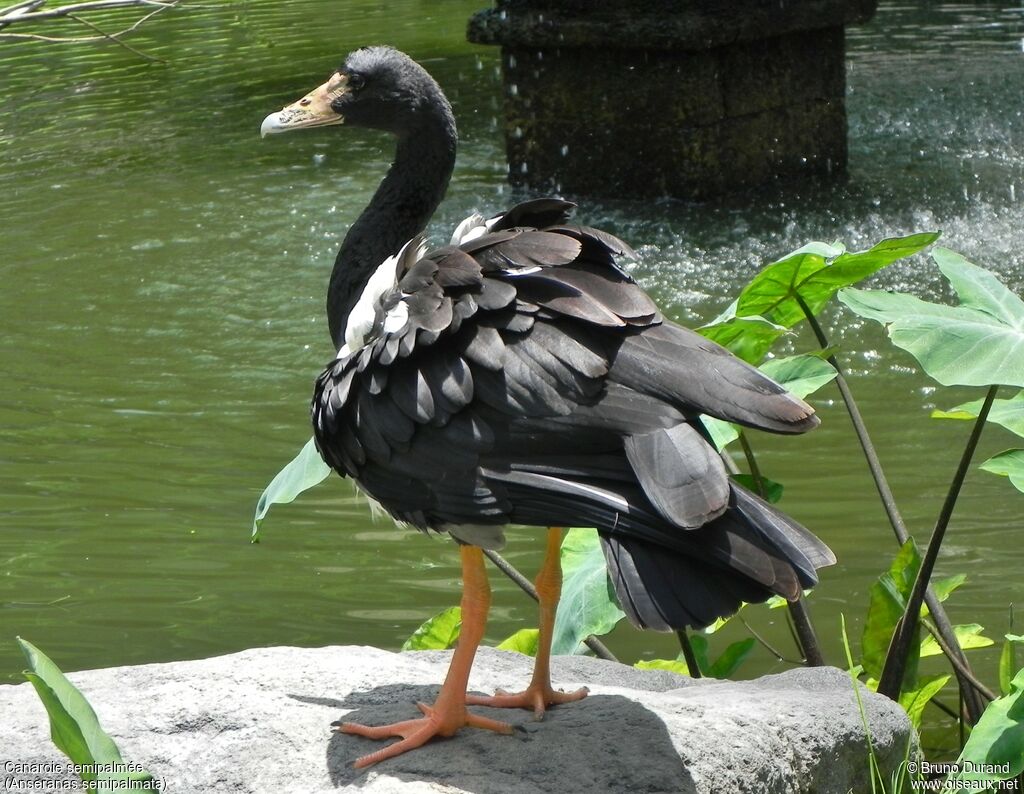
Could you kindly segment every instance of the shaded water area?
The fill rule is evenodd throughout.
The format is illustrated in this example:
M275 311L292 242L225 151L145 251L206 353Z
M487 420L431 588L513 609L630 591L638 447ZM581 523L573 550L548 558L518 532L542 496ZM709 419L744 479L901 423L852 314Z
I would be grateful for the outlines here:
M457 602L458 559L451 544L375 522L347 483L336 479L271 514L260 546L247 542L253 507L262 487L309 437L307 406L312 380L330 355L322 298L336 247L390 162L390 142L366 131L327 130L260 141L261 118L315 85L355 46L386 41L410 52L432 70L453 101L463 139L455 178L430 231L439 240L469 211L494 212L518 198L505 184L498 53L464 43L464 22L482 1L377 3L256 0L164 14L130 41L168 64L151 64L116 46L6 45L0 56L0 681L17 681L22 664L13 635L28 637L68 669L202 657L260 645L370 644L396 649L423 619ZM883 4L872 24L848 32L850 167L846 182L764 190L707 203L583 201L579 218L619 234L640 248L635 274L671 315L691 325L714 316L762 264L812 239L837 239L860 249L887 235L940 227L946 244L997 270L1016 292L1024 289L1020 193L1024 194L1024 9L1012 4ZM755 438L766 474L787 485L783 506L828 541L840 557L809 601L829 661L841 662L839 615L845 613L856 645L871 583L896 548L837 395L827 388L814 399L824 425L802 439ZM970 390L937 390L873 327L836 308L825 319L851 368L851 380L909 525L920 537L933 523L969 427L930 419L929 410L982 396ZM939 574L968 573L949 610L955 622L981 622L995 638L1008 630L1008 604L1020 598L1022 497L1000 479L974 470L950 530ZM534 622L533 604L497 573L489 638L496 641ZM879 275L875 284L949 299L935 267L922 257ZM608 643L624 661L676 655L675 638L619 627ZM512 530L508 558L532 574L543 546L535 529ZM789 654L792 647L781 612L750 609L749 622ZM785 667L759 648L740 674L750 676ZM984 457L1011 445L1011 437L993 426L978 453ZM996 655L983 650L974 657L984 679L994 680ZM713 650L744 633L732 625L711 642ZM806 350L814 342L801 334L789 346Z

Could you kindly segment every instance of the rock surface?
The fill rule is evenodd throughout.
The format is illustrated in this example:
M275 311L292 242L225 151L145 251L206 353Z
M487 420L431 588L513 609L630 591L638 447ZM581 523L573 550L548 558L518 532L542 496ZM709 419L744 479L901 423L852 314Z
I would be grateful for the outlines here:
M433 700L450 658L440 651L398 654L367 647L292 648L255 649L207 660L104 669L68 675L94 706L105 729L115 738L126 761L140 763L174 792L319 793L349 788L363 792L469 792L476 794L531 792L715 792L772 792L830 794L871 791L864 728L848 676L835 668L800 669L744 682L694 681L661 671L644 671L587 657L554 658L553 678L559 688L589 686L591 694L584 701L552 709L543 722L534 722L528 712L478 708L472 710L512 722L518 729L509 737L471 729L365 770L353 770L351 761L381 745L363 738L330 733L328 725L340 717L373 725L419 716L412 703ZM0 759L7 790L19 791L19 781L69 779L61 772L67 760L51 745L46 714L29 684L0 687ZM862 690L873 742L886 775L902 759L912 730L901 710L889 700ZM529 680L532 659L483 647L471 677L471 689L489 693L496 687L519 689ZM51 773L10 773L19 764L50 764Z

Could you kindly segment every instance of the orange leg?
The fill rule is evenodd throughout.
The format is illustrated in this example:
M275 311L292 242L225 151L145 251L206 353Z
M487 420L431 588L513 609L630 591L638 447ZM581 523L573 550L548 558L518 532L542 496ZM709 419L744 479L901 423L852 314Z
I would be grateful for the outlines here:
M490 600L490 592L481 549L463 544L460 548L463 570L462 625L460 636L447 674L435 705L417 704L424 717L376 727L343 722L334 729L340 732L376 739L400 737L400 741L356 760L354 766L358 768L368 766L421 746L435 736L451 736L460 728L467 725L509 734L513 731L509 724L467 713L466 692L470 671L477 648L483 637Z
M550 681L550 655L556 611L561 591L562 577L560 558L562 531L560 527L550 527L548 531L545 557L535 583L538 594L540 609L538 649L531 683L524 692L514 693L499 692L493 696L467 695L466 702L471 705L482 705L496 707L512 707L532 709L536 720L542 719L548 706L581 700L589 693L586 687L570 693L553 690Z

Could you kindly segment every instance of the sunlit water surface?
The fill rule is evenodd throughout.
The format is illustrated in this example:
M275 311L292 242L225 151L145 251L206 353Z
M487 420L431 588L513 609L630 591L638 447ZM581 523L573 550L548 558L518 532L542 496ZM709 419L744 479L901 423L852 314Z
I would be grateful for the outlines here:
M505 184L497 52L464 43L464 22L481 1L348 3L256 1L175 12L154 20L130 41L167 64L150 63L113 46L5 46L0 57L0 680L18 681L22 664L12 637L23 634L69 669L201 657L262 645L372 644L395 649L425 617L457 602L457 558L450 544L376 523L347 483L335 479L270 516L261 546L247 542L253 506L263 486L309 437L307 405L312 379L330 355L322 301L335 250L390 161L390 142L372 133L337 129L260 141L262 116L313 87L355 46L387 41L415 55L439 79L453 101L463 139L455 178L431 229L438 240L470 210L494 211L519 198ZM891 234L942 228L946 244L995 269L1018 292L1024 287L1020 194L1024 189L1024 9L1010 4L883 4L873 22L848 34L850 167L845 183L770 189L709 203L582 201L581 218L633 241L643 255L634 273L670 314L690 324L713 317L762 264L812 239L838 239L858 249ZM786 485L785 507L830 543L840 557L809 602L830 661L841 661L839 615L845 614L856 641L872 580L886 567L895 546L842 409L828 388L815 399L824 426L806 438L756 438L766 472ZM874 328L837 309L825 315L908 523L919 534L931 528L967 430L966 425L930 420L929 411L980 396L969 390L937 390ZM998 478L974 471L945 544L940 573L966 572L970 579L950 604L954 621L983 623L996 638L1008 629L1008 604L1020 598L1022 497ZM498 574L488 638L500 639L534 621L533 604ZM934 266L921 257L876 277L875 284L941 300L950 298ZM622 660L676 655L675 639L622 626L608 640ZM512 530L507 557L527 572L538 566L541 545L535 530ZM751 609L747 620L787 654L793 648L781 613ZM741 673L753 675L784 667L760 648ZM982 442L982 457L1011 445L1013 438L994 427ZM993 679L996 655L982 651L975 660L984 678ZM712 642L718 649L744 633L737 625ZM798 335L789 347L805 350L813 340Z

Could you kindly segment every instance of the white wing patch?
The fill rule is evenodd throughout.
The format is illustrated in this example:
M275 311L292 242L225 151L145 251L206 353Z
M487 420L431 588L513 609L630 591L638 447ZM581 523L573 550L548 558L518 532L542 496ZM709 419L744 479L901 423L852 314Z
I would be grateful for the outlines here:
M408 309L408 305L404 300L400 300L384 317L383 329L382 333L385 334L395 333L401 330L407 322L409 313Z
M398 332L404 326L408 318L408 305L401 299L386 314L381 304L382 297L397 287L398 282L407 269L422 258L426 251L426 245L423 237L417 236L408 241L396 255L387 258L371 275L358 299L349 314L344 335L345 342L338 352L338 358L349 356L361 349L378 334Z
M493 227L504 215L499 215L486 219L478 213L473 213L457 226L450 240L451 245L460 245L476 239L490 231Z

